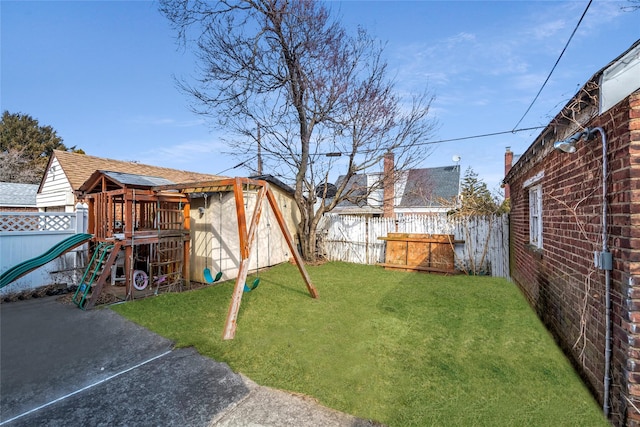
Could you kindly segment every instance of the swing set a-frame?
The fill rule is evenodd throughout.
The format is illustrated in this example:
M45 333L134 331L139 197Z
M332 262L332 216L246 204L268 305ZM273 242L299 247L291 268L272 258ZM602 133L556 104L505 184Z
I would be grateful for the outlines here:
M246 281L250 268L250 256L256 240L257 233L265 202L265 198L271 208L280 229L287 244L309 293L312 298L318 298L318 293L309 276L279 207L273 192L266 181L237 177L226 179L194 183L159 186L153 189L159 191L176 190L185 194L220 192L226 192L233 191L235 200L240 248L240 261L239 270L226 319L222 338L226 340L234 338L237 326L237 320ZM247 212L245 207L244 190L257 191L255 207L251 215L251 219L247 227Z

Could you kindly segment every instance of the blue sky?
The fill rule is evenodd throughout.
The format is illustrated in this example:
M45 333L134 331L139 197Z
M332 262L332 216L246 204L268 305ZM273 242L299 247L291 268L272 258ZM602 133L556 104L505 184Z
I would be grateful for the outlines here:
M238 163L233 157L220 153L227 150L203 118L190 112L187 98L176 89L173 78L193 75L195 62L191 52L178 50L168 23L159 13L155 1L0 1L1 49L0 101L2 110L25 113L56 129L67 146L76 146L93 155L216 174ZM327 3L350 31L360 25L386 44L385 55L399 92L408 95L429 87L436 97L431 110L439 125L432 138L436 141L513 130L541 87L588 3L584 1L405 1L333 1ZM537 102L518 127L544 126L587 80L640 38L640 12L623 12L626 1L594 1L581 25ZM517 154L523 152L538 134L538 130L437 144L422 167L451 165L453 155L460 155L462 171L470 166L495 191L502 177L505 147L509 146ZM227 175L247 175L247 169L228 170Z

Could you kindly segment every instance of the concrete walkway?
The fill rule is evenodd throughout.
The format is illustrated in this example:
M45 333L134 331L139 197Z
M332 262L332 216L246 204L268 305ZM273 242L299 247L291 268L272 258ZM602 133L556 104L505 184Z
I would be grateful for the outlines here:
M0 304L0 426L254 426L369 426L378 425L321 406L311 399L259 386L248 379L232 372L227 365L199 355L194 349L173 349L171 342L125 319L108 309L80 310L74 305L59 303L55 297Z

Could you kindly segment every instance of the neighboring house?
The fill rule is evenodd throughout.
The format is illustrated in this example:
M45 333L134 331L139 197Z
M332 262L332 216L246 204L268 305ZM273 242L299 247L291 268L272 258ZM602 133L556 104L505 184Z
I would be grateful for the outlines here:
M629 50L596 73L565 106L510 169L504 181L511 189L511 276L579 370L613 425L640 426L640 269L640 40Z
M36 195L38 188L37 184L14 183L0 182L0 211L11 212L21 212L38 211L36 204Z
M332 213L347 215L361 215L390 217L414 214L429 214L449 211L454 207L459 197L460 185L460 169L458 165L454 166L413 169L406 171L393 171L393 156L386 156L385 161L385 172L372 174L358 174L351 178L347 188L353 190L348 200L344 200L336 206ZM335 186L339 186L346 177L340 176Z
M191 182L218 179L218 176L153 166L132 162L115 160L57 150L53 151L37 192L37 206L40 211L52 211L73 212L77 201L75 193L95 171L100 170L158 177L163 178L175 183Z

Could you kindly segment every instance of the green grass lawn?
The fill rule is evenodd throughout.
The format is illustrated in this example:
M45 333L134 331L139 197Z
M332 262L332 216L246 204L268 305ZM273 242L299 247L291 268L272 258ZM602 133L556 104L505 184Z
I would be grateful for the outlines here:
M261 273L261 285L243 297L235 340L223 341L221 336L233 288L233 282L179 294L166 294L158 297L115 306L113 310L183 346L195 346L200 353L229 364L233 370L244 374L259 384L310 395L325 405L364 418L396 426L607 426L597 404L529 306L515 285L505 280L486 277L446 276L387 271L378 267L339 263L307 268L321 297L316 301L310 297L295 266L285 264Z

